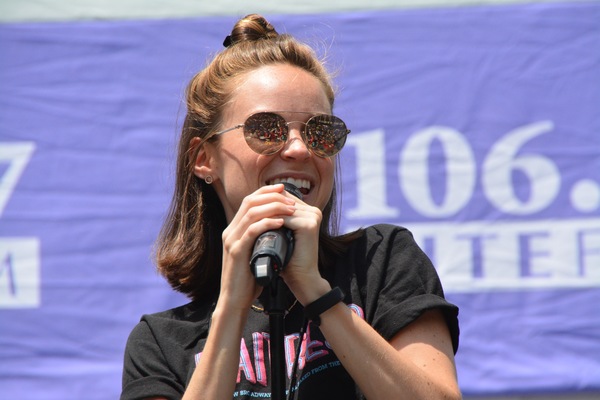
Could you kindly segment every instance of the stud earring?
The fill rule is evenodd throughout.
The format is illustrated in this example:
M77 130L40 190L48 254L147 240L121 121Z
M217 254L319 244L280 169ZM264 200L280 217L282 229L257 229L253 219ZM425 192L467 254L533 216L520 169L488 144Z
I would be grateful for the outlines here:
M204 182L209 185L213 183L213 177L209 175L203 179L206 181Z

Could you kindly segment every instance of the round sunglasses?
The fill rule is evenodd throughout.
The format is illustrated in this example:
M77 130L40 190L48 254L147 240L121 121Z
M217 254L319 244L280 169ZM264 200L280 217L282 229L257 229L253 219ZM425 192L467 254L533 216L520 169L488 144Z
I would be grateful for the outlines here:
M287 122L284 117L274 112L259 112L249 116L244 123L215 133L214 135L220 135L236 129L243 128L245 139L249 147L258 154L265 155L271 155L281 151L288 139L289 130L288 125L294 122L301 122L306 126L301 133L303 141L312 153L320 157L332 157L342 149L350 132L343 120L335 116L323 114L315 115L305 122L297 121Z

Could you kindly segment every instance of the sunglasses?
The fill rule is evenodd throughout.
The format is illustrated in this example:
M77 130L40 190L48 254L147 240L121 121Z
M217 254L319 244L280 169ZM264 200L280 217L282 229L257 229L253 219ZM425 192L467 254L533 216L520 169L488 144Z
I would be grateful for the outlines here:
M306 126L301 134L303 141L312 153L320 157L332 157L342 149L350 132L343 121L335 116L323 114L315 115L305 122L297 121L286 122L285 118L275 112L259 112L249 116L244 123L215 133L217 136L236 129L243 128L245 139L249 147L258 154L265 155L272 155L282 150L288 138L289 130L288 125L294 122L301 122Z

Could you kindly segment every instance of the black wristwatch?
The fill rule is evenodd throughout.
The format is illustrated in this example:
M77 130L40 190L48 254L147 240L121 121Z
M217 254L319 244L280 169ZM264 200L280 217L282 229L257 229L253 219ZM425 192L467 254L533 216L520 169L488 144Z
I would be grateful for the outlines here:
M336 287L330 291L305 307L304 312L306 318L311 321L318 326L320 325L320 315L343 300L345 296L341 289L338 287Z

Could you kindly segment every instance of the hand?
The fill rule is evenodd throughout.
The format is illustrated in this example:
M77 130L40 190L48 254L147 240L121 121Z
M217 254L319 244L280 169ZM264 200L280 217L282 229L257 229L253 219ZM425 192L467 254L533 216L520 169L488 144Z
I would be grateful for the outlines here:
M280 275L301 304L306 305L313 301L331 289L329 283L321 276L318 268L319 234L322 218L322 213L320 209L309 205L287 193L285 195L296 200L296 209L292 216L284 217L286 227L293 231L295 242L293 256Z
M282 184L262 187L246 197L229 225L224 231L222 236L223 244L223 255L221 285L221 291L219 297L219 306L224 307L228 310L237 309L244 312L248 310L253 302L258 296L262 288L258 285L250 269L249 262L254 245L258 236L267 231L277 229L283 226L286 218L292 216L296 210L296 199L286 196Z

